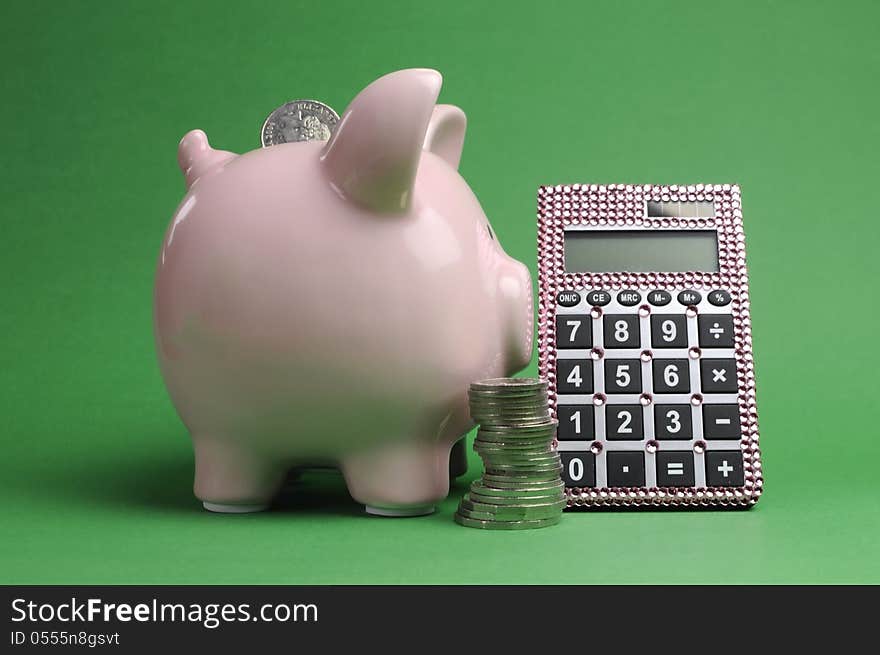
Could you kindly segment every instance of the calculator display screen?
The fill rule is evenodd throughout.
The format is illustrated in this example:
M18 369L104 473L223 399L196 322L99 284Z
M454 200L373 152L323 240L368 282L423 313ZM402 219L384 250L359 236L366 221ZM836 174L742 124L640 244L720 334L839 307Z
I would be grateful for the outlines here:
M565 230L565 269L569 273L622 272L684 272L688 271L719 272L717 233L713 230Z

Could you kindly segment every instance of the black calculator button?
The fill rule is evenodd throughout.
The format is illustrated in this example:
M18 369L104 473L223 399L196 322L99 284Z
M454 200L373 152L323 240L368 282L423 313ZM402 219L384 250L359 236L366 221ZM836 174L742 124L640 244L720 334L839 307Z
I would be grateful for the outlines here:
M563 468L562 473L562 478L566 487L595 487L595 455L590 452L561 452L560 457Z
M591 360L573 359L558 359L556 367L557 379L557 393L589 394L593 393L593 365Z
M605 359L605 389L607 394L640 393L642 389L641 370L641 362L637 359Z
M743 460L741 451L706 451L705 456L706 478L707 486L743 486L744 480Z
M699 345L703 348L726 348L733 347L734 343L733 330L733 320L731 315L727 314L705 314L698 317L698 323Z
M594 405L557 405L557 412L558 425L557 430L557 439L562 440L593 440L595 435L594 422Z
M577 291L562 291L557 294L557 304L564 307L573 307L580 303L581 297Z
M639 319L638 315L615 315L609 314L603 317L604 325L604 344L606 349L623 348L638 348L640 344L640 334Z
M639 452L607 452L606 456L607 468L607 481L609 487L643 487L645 483L645 465L643 453Z
M677 299L680 304L688 306L692 305L696 305L701 302L702 298L701 294L699 292L692 290L685 290L678 293Z
M653 389L655 394L674 393L686 393L690 391L689 364L687 359L656 359L652 362L653 370Z
M657 306L663 306L668 305L671 301L671 295L669 292L661 290L654 290L649 293L647 297L650 304Z
M644 438L643 421L643 409L641 405L620 405L608 404L605 409L606 413L606 440L635 440L639 441Z
M668 315L658 314L651 316L651 339L652 347L657 348L686 348L688 343L686 317L683 315Z
M659 440L690 440L693 435L691 409L689 405L677 404L673 405L654 405L654 426L655 438Z
M692 451L661 451L657 451L656 462L657 485L662 487L685 486L695 486L694 459Z
M704 393L733 393L737 391L736 363L734 359L700 359L701 388Z
M741 425L738 404L703 404L703 431L705 439L741 439Z
M617 294L617 299L620 304L626 306L634 306L641 301L641 294L634 290L623 290Z
M586 297L589 304L595 306L603 306L608 304L611 300L611 296L609 292L602 290L596 290L588 293Z
M725 290L713 290L708 295L708 301L715 306L725 306L731 302L731 296L729 292Z
M558 348L590 348L592 345L592 320L589 315L573 314L558 314L556 318L556 344Z

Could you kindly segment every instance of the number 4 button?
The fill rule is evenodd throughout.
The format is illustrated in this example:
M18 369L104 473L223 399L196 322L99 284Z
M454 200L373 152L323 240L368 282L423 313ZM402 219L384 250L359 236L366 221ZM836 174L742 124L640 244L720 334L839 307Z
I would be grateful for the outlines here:
M593 390L593 364L591 360L571 359L558 359L556 367L556 385L557 393L591 394Z

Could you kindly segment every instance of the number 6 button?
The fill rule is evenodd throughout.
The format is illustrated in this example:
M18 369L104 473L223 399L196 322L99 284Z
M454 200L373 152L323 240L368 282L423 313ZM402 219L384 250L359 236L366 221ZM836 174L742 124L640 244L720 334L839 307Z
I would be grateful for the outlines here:
M556 316L556 343L558 348L590 348L592 345L592 321L591 317L587 315L571 314L564 314Z
M557 380L557 393L590 394L593 392L593 365L591 360L571 359L559 359L556 366Z
M686 393L690 390L689 371L688 359L655 359L653 362L653 385L655 394L672 393Z

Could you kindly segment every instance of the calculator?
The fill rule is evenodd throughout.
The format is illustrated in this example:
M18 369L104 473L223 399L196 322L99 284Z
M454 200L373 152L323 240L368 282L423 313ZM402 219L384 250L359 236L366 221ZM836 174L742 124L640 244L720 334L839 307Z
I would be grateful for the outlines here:
M543 186L538 191L539 359L540 375L548 380L551 412L558 421L556 447L562 462L568 509L619 506L747 508L759 500L763 485L760 456L745 250L740 189L735 185L584 185Z

